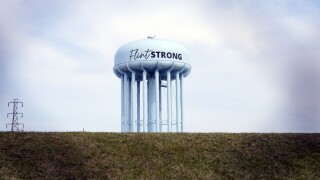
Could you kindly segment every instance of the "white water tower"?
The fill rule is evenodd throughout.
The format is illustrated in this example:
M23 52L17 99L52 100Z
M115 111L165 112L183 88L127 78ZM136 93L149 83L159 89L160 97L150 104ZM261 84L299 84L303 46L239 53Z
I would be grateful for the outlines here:
M121 132L183 132L184 119L183 112L183 80L191 72L191 66L189 63L189 55L185 47L177 43L169 41L156 39L148 37L149 38L128 43L119 48L115 56L115 65L113 69L115 74L121 79Z

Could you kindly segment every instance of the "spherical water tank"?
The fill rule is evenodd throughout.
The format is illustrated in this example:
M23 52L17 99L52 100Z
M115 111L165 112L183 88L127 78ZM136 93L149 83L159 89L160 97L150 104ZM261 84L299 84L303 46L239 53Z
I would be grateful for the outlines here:
M130 72L134 71L137 75L141 75L144 70L148 73L154 73L157 69L160 74L164 74L169 71L173 74L179 72L185 76L189 74L191 70L191 66L189 63L189 54L185 47L177 43L171 41L155 39L142 39L144 40L139 40L128 43L119 48L115 56L115 62L114 71L117 76L121 78L121 74Z

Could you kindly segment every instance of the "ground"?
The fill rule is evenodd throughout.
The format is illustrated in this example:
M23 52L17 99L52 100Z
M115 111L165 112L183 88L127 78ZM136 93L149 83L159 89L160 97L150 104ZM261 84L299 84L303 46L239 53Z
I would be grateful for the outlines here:
M298 179L320 179L320 134L274 134L242 133L238 134L218 133L145 133L141 134L133 133L108 133L68 132L59 133L51 132L22 132L16 133L0 132L0 179L120 179L215 179L219 178L230 179L236 178L247 179L293 178Z

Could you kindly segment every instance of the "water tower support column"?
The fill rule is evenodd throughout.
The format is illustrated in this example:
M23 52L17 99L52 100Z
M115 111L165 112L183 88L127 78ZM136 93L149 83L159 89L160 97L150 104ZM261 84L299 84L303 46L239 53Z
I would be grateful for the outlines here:
M130 99L129 94L130 96L130 90L129 86L130 82L129 83L128 75L126 74L124 74L124 122L123 127L125 128L123 128L125 132L129 132L130 128L129 130L130 112L129 114Z
M148 132L147 128L148 118L148 109L147 92L147 74L145 70L143 72L143 132Z
M168 132L171 132L171 122L172 124L171 120L172 118L171 115L172 117L171 104L172 106L171 97L171 74L169 70L167 73L167 120L168 128Z
M133 72L132 71L131 78L131 120L130 124L131 122L130 132L136 132L136 121L135 123L136 119L136 113L137 99L135 91L136 89L135 77L135 73Z
M180 86L181 86L180 88L181 92L181 96L180 98L181 102L180 107L181 105L181 132L184 132L184 118L183 114L184 116L183 101L183 81L184 77L185 76L181 75Z
M140 79L138 79L137 82L137 132L141 132L141 128L140 113Z
M125 123L124 118L124 101L125 103L124 98L124 75L121 75L121 132L124 132L124 121Z
M159 85L159 131L157 132L162 132L162 87L161 80L160 78Z
M180 127L179 129L180 123L180 111L181 113L180 108L180 74L178 73L176 73L176 131L179 132L180 132Z
M159 72L157 69L155 72L155 87L156 93L155 91L156 95L156 123L155 121L156 125L156 132L161 132L159 128L159 124L160 120L159 119L160 111L159 104L160 106L159 99Z
M148 80L148 132L156 132L156 97L155 80L155 79L154 75L151 75Z
M158 70L156 70L152 77L151 76L148 80L148 132L159 132L159 74Z

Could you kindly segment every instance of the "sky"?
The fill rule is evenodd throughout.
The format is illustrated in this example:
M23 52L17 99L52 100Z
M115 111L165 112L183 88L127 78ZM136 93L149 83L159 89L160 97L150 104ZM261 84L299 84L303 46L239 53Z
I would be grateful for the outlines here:
M12 111L12 107L7 107L7 103L16 97L24 102L24 107L19 107L18 111L24 113L24 117L18 121L25 124L24 131L69 131L120 132L121 92L120 80L113 74L114 56L118 48L129 42L155 35L156 38L174 41L184 45L190 52L192 71L184 82L185 132L320 132L320 0L245 0L241 1L231 0L163 0L159 1L141 0L132 1L126 0L96 0L92 1L78 0L33 0L0 0L0 131L8 131L5 124L11 121L6 114Z

